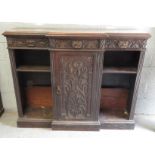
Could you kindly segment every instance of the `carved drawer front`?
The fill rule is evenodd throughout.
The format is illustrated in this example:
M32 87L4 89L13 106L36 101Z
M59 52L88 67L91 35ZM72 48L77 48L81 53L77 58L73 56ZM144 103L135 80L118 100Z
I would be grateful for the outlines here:
M95 67L97 59L97 54L89 53L84 53L80 52L76 53L70 52L57 52L55 53L54 54L54 60L55 72L54 70L55 78L55 94L57 99L56 104L56 108L58 109L55 109L57 119L66 120L90 120L93 118L93 114L96 113L95 111L94 103L97 105L96 102L94 102L93 98L97 92L96 93L95 86L93 91L93 89L95 72Z
M147 46L146 45L147 40L145 39L103 39L105 40L101 40L100 45L101 49L105 49L108 48L106 49L110 48L108 49L115 48L119 48L123 49L121 48L126 49L128 48L133 49L143 49Z
M99 47L99 40L95 39L97 40L93 39L95 40L87 39L89 40L83 39L85 40L79 39L50 39L50 44L51 48L60 49L66 49L64 48L73 49L71 48L76 49L98 49Z
M10 39L10 37L6 40L8 40L8 46L11 47L21 47L36 48L48 48L49 44L49 42L47 38L41 37L34 37L36 38L32 37L34 38L28 37L19 37L13 38L11 37Z

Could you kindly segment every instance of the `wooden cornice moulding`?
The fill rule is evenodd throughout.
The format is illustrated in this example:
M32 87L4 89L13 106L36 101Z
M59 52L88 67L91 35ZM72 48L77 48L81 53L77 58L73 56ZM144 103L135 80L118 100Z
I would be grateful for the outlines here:
M88 32L81 31L69 32L70 31L59 32L53 31L49 29L44 29L38 30L37 28L32 30L30 29L24 29L20 30L16 29L11 31L7 31L2 34L5 36L7 36L8 46L9 47L13 48L18 47L41 48L63 49L109 49L113 48L128 49L126 48L133 49L142 49L146 47L146 44L147 40L150 36L150 34L146 33L138 33L131 31L131 33L124 33L126 32L121 33L121 31L116 32L112 33L107 33L107 31L98 32Z

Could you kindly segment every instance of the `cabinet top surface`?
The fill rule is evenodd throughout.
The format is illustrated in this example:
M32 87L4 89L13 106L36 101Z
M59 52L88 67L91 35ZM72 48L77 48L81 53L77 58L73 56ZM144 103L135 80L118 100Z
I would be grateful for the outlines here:
M3 35L8 36L16 36L20 35L33 36L31 35L38 36L47 36L64 37L75 37L73 36L87 37L91 36L98 37L104 37L117 36L121 36L125 37L129 36L136 37L149 38L150 36L150 34L145 30L130 28L131 29L123 28L101 28L95 29L77 28L60 28L62 29L54 28L15 28L4 32Z

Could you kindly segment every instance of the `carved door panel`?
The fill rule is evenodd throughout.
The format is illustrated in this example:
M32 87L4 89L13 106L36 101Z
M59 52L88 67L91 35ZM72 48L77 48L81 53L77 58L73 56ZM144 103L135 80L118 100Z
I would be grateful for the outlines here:
M102 53L98 52L75 52L71 51L73 52L54 52L53 55L53 61L54 77L53 81L54 87L55 100L54 113L54 119L59 120L98 120L99 104L100 87L101 77L102 71L101 73L102 65Z

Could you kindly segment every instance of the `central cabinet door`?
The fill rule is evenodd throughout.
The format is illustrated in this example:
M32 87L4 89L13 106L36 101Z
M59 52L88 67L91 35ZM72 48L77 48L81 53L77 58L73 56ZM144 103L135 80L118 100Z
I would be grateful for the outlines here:
M56 52L51 53L51 57L53 60L53 74L54 79L53 80L55 100L54 111L54 120L64 120L68 121L72 120L77 121L83 120L90 121L98 121L99 107L100 89L102 70L102 53L100 52L89 52L83 51L85 52L71 51L67 52L55 51Z

